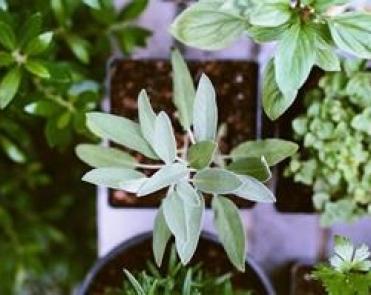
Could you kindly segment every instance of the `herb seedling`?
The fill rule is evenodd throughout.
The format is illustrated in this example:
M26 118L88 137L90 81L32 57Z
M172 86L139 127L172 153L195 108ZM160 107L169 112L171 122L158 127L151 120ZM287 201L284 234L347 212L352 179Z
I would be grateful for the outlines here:
M337 48L361 58L371 58L371 14L365 11L347 12L343 9L339 9L338 5L349 4L348 0L247 0L200 0L184 11L174 22L171 29L172 34L180 41L190 46L208 50L217 50L228 46L245 33L255 41L261 43L276 41L278 45L274 58L269 61L265 71L265 75L263 87L263 105L266 113L270 119L275 120L287 110L296 98L298 91L307 79L313 66L318 66L326 71L340 71L340 62L335 50Z
M155 220L153 249L157 264L160 265L167 241L174 234L178 253L183 264L188 264L197 246L202 225L202 219L205 205L203 195L208 194L212 195L212 207L215 215L215 225L222 243L232 263L240 270L244 271L246 250L244 228L236 205L224 195L230 195L260 202L274 202L275 198L269 189L262 183L271 177L270 167L296 152L298 145L283 140L271 139L245 142L233 149L230 155L223 155L219 152L217 139L218 115L215 89L206 75L202 75L196 92L190 73L186 64L178 51L174 51L172 55L174 94L174 101L179 113L179 118L184 131L184 143L182 147L177 146L171 121L165 112L155 113L151 106L149 98L144 90L139 94L138 101L139 123L115 115L100 113L88 113L87 124L91 131L98 136L137 152L152 160L158 161L154 164L139 163L130 155L114 148L107 148L91 145L81 145L77 147L77 154L85 162L96 168L85 175L82 180L95 184L134 193L140 198L166 188L167 192ZM144 174L142 170L154 170L154 174L149 177Z
M371 131L371 101L370 97L371 83L371 73L365 69L365 62L361 60L343 62L343 71L334 73L328 73L320 80L319 87L308 93L305 99L306 107L306 113L296 118L292 124L296 140L302 141L304 146L303 153L294 155L286 171L286 176L292 176L297 183L313 186L313 202L316 209L321 212L321 223L326 227L340 221L352 221L362 216L371 215L371 143L370 139Z
M364 244L356 248L349 239L341 236L335 236L335 243L334 254L330 259L330 265L326 265L322 264L318 265L313 273L314 277L321 281L329 295L365 295L370 294L371 288L371 264L369 248Z

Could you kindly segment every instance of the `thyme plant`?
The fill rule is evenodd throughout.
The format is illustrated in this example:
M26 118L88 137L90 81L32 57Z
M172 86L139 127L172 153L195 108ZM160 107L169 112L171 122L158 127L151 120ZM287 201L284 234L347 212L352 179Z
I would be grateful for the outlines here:
M271 177L270 167L296 152L297 144L277 139L270 139L255 141L248 141L234 148L229 155L221 154L218 148L218 113L215 90L207 75L202 75L196 91L190 74L186 64L178 51L173 51L172 58L174 93L173 99L179 114L179 119L184 132L184 144L180 147L176 141L173 128L169 117L165 112L155 113L151 106L149 98L144 90L138 96L138 111L139 123L114 115L94 112L87 115L87 125L94 134L136 152L151 160L139 162L131 155L115 148L108 148L92 145L81 145L77 147L77 154L81 159L96 168L84 175L83 180L95 184L126 191L144 197L163 189L167 189L155 221L153 249L157 264L161 264L166 244L172 235L175 235L176 248L183 264L188 264L197 246L201 230L203 213L205 208L203 194L211 195L216 228L220 239L232 263L240 270L244 271L246 250L244 227L236 206L226 195L262 202L274 202L275 198L271 192L263 183ZM146 174L149 169L155 173Z
M266 66L263 88L263 108L270 119L275 120L287 110L296 98L298 91L307 79L313 66L317 66L326 71L340 71L340 65L339 58L336 53L337 48L358 57L367 59L371 57L371 14L364 11L346 11L347 5L353 2L348 0L214 0L200 0L181 13L172 25L171 30L174 37L187 45L207 50L218 50L226 47L245 34L258 43L277 42L277 49L273 57ZM338 8L339 4L346 6Z
M292 124L295 139L303 142L304 147L301 154L294 155L286 171L286 176L292 176L295 181L313 187L313 202L315 207L321 214L321 224L327 226L340 221L352 221L363 216L371 216L371 157L370 153L371 147L371 100L370 96L371 84L371 73L366 70L365 62L361 60L343 62L343 71L334 73L328 73L319 81L319 87L309 92L305 98L306 112L295 119Z

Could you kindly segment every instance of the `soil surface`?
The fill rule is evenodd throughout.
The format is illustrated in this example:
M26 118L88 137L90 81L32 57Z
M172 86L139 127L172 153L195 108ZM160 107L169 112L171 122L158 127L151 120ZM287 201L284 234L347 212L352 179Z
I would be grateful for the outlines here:
M258 68L257 63L241 61L219 61L190 62L189 66L196 83L199 79L202 73L206 73L216 88L219 111L219 124L223 122L227 131L221 139L219 147L223 153L227 153L236 145L247 140L256 138L257 115L257 90ZM177 114L172 101L172 89L171 66L168 60L118 60L111 66L110 82L111 111L115 114L127 117L133 120L137 120L137 96L142 89L146 89L156 112L163 110L171 116L175 129L178 146L183 144L183 133L177 119ZM110 204L115 207L157 207L165 193L164 191L139 199L135 195L120 191L110 191ZM236 200L237 206L251 208L254 203L243 200Z
M312 278L311 273L313 270L313 266L303 265L295 265L292 270L292 284L291 295L324 295L326 294L324 289L319 281Z

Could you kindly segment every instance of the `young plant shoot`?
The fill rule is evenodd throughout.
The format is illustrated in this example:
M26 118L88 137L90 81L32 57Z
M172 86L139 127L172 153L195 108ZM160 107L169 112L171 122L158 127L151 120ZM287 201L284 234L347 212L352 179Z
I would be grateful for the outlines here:
M166 245L172 235L175 236L176 249L183 264L187 264L195 252L200 235L205 207L204 194L211 195L216 228L220 239L231 262L241 271L245 269L246 239L243 224L236 206L226 195L259 202L275 202L275 197L263 183L271 177L270 167L297 152L297 144L277 139L270 139L255 141L248 141L238 146L228 155L222 155L218 149L218 112L214 87L206 75L202 75L196 91L192 78L185 62L178 51L174 51L172 55L174 95L174 103L177 108L180 122L184 132L184 146L178 146L169 116L164 112L157 113L152 109L150 101L144 89L138 96L138 111L139 123L114 115L94 112L87 115L87 125L92 132L102 138L118 144L151 160L151 162L139 162L131 155L115 148L108 148L92 145L81 145L77 147L77 153L81 160L96 168L84 175L83 180L95 184L134 193L139 197L144 197L160 190L166 189L165 197L158 211L154 227L153 250L157 264L161 265ZM148 170L153 172L148 176Z
M300 88L306 81L313 66L317 66L326 71L340 71L340 62L335 50L338 48L355 56L367 59L371 58L371 14L364 11L347 11L348 6L338 7L340 5L347 5L353 1L345 0L240 0L200 0L181 13L172 25L171 30L174 37L187 45L207 50L218 50L228 46L245 33L258 43L277 41L277 49L272 59L267 63L263 87L263 108L270 119L274 120L281 116L291 105L295 99Z
M369 248L364 244L356 248L349 239L339 236L335 236L335 242L334 254L330 259L330 265L323 264L319 264L313 274L315 278L321 281L329 295L366 295L371 293L371 264Z

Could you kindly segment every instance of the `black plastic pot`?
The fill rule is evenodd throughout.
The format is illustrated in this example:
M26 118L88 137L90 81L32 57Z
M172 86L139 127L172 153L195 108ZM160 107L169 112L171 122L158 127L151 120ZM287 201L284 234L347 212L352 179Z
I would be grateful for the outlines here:
M121 287L124 277L123 268L133 271L140 271L146 268L146 262L153 259L152 252L152 233L144 233L120 244L105 256L99 259L89 272L76 295L90 295L103 294L104 289L108 287ZM222 247L214 235L207 233L202 233L200 241L196 253L190 264L202 262L205 269L212 273L233 273L232 284L236 286L254 291L254 294L261 295L274 295L275 293L271 284L268 278L260 267L255 263L251 257L247 257L246 262L246 273L239 273L230 263Z

